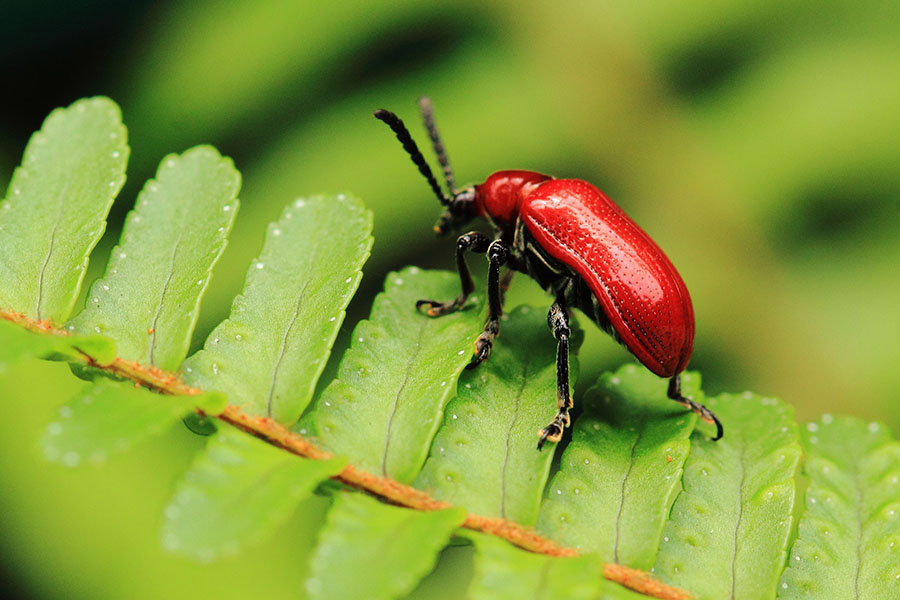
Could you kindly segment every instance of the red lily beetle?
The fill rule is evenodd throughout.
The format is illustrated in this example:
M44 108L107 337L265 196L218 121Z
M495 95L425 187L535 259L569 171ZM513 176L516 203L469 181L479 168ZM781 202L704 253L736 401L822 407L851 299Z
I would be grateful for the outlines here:
M486 220L493 231L492 237L474 230L457 237L456 259L462 287L461 294L451 301L421 300L416 304L434 318L460 309L475 287L464 257L468 251L486 254L489 261L487 322L475 343L475 353L468 367L473 368L487 358L499 329L504 290L515 270L528 274L555 298L547 319L557 343L557 416L540 431L539 450L546 441L558 442L570 423L569 410L572 406L569 390L568 362L569 310L576 307L628 349L654 374L669 379L668 397L686 407L717 428L716 441L724 435L721 423L709 409L680 394L680 375L691 357L694 333L694 316L689 292L675 268L655 242L610 199L589 182L576 179L557 179L533 171L509 170L495 172L482 184L456 190L451 166L434 122L431 101L424 96L419 102L427 130L444 173L448 194L444 193L402 120L389 110L377 110L373 115L391 128L445 209L434 229L439 236L461 228L477 216Z

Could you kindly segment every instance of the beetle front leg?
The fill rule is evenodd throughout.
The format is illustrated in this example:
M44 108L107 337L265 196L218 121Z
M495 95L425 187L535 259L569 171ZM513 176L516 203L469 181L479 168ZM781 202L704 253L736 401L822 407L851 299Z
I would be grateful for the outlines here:
M500 268L509 260L509 251L506 245L499 240L494 240L487 249L489 263L488 284L488 317L483 330L475 342L475 352L467 368L471 370L487 358L492 347L494 338L499 334L499 321L502 314L502 306L503 302L500 278Z
M670 379L667 394L669 398L688 408L698 415L703 421L716 426L717 432L712 441L719 440L723 435L723 427L716 415L705 406L695 402L692 399L685 397L681 394L680 375L675 375Z
M441 302L433 300L420 300L416 302L416 308L428 307L426 314L432 317L436 317L448 314L461 308L470 294L474 291L474 283L465 259L465 252L470 251L480 253L486 253L491 243L491 238L479 232L474 231L461 235L457 240L456 260L461 282L462 291L454 300L447 302Z
M568 344L570 333L568 311L563 303L558 298L551 307L548 316L548 323L558 343L557 350L557 401L558 413L551 423L539 431L540 438L537 447L539 451L547 440L554 443L560 441L564 429L570 426L569 410L572 406L569 384Z

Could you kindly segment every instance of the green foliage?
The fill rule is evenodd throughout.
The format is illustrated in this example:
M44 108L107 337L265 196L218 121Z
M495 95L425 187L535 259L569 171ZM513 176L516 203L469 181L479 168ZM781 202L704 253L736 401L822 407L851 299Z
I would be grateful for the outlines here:
M505 518L530 526L536 522L540 503L553 456L553 445L548 446L543 452L536 452L537 432L551 421L556 413L556 342L548 330L545 312L519 306L501 321L501 336L495 344L489 359L475 370L468 371L460 378L457 397L450 402L444 412L444 422L433 442L430 455L414 485L435 496L478 514ZM569 349L574 355L580 344L581 336L577 334ZM577 361L572 359L570 376L573 383L577 375Z
M284 522L302 499L309 496L319 483L340 471L346 463L338 459L319 461L304 460L275 448L225 424L209 441L205 450L199 455L179 486L165 512L162 537L163 544L168 550L206 561L222 556L231 556L266 537Z
M654 572L671 583L692 591L699 599L737 598L774 598L777 582L783 567L795 506L796 484L795 477L801 451L792 409L778 400L746 393L741 395L724 394L708 400L707 406L726 424L728 434L715 443L698 430L692 436L690 454L684 466L683 482L684 490L677 499L666 527Z
M279 221L270 225L262 253L249 267L243 293L235 299L231 315L210 334L203 349L188 359L182 368L185 381L202 388L227 392L232 403L241 405L246 412L271 417L284 424L293 425L309 402L345 315L344 310L360 282L362 265L368 256L371 246L372 214L355 198L340 195L298 199L285 209Z
M601 578L602 562L596 554L589 554L573 558L564 558L528 553L492 536L475 533L464 534L474 542L477 553L475 569L476 573L467 597L473 600L516 600L527 598L538 600L551 600L557 598L594 600L635 599L646 597L605 581Z
M54 110L28 144L21 165L15 171L5 200L0 205L0 243L4 260L0 260L0 306L12 307L32 318L62 324L70 315L79 291L91 251L104 232L106 216L125 179L125 171L129 150L119 108L106 97L79 100L67 108Z
M169 370L176 369L186 355L197 316L201 299L208 285L212 268L222 253L238 207L237 194L240 184L240 176L230 159L221 157L213 147L199 146L180 155L169 155L161 161L156 178L148 181L138 198L135 209L128 216L120 243L113 250L104 276L92 285L83 311L72 320L67 329L75 332L104 334L116 339L120 356Z
M477 551L471 598L537 597L633 598L637 595L601 579L604 561L653 570L666 580L704 598L830 597L837 594L893 598L900 580L896 557L900 543L900 446L881 425L827 416L798 435L790 407L750 393L704 398L697 373L684 374L684 391L716 411L727 429L722 441L711 442L707 426L666 398L664 382L634 364L604 376L579 400L571 439L546 490L555 446L536 451L536 433L555 413L555 346L541 311L522 306L504 317L501 336L488 362L460 377L484 320L478 296L465 310L434 320L414 309L418 298L450 299L459 292L458 275L411 268L389 275L368 319L358 324L334 380L314 399L314 391L371 247L371 214L355 198L323 196L296 200L270 228L262 253L250 267L243 293L201 351L181 365L185 380L209 392L198 396L162 395L106 378L84 385L46 428L41 444L47 459L68 466L101 461L187 418L194 427L198 409L208 420L230 404L310 433L339 458L323 461L305 460L221 423L185 475L165 512L162 539L165 548L203 561L233 555L273 534L314 491L337 497L318 536L305 590L314 598L353 597L394 598L410 592L431 569L469 511L536 526L553 540L591 553L572 559L526 553L494 537L466 532ZM72 331L103 332L111 337L33 333L0 319L0 375L36 356L104 366L118 354L152 365L173 368L184 358L200 300L233 222L240 175L212 148L200 147L164 160L158 176L146 184L103 278L93 283L85 311L71 322ZM104 206L75 203L79 213L52 226L8 200L0 211L4 232L26 232L50 249L31 289L11 269L35 264L18 238L0 248L0 309L55 320L66 318L82 276L54 278L63 263L82 270L108 208L107 196L99 194ZM13 181L40 211L49 192L64 190L66 177L88 192L100 172L108 183L111 153L128 154L102 145L124 139L114 106L102 99L81 102L51 118L30 145L24 163L52 179L30 188L28 172L21 168ZM433 513L396 508L328 482L348 460L355 467L415 485L457 506ZM80 148L58 131L96 142L103 160L79 164ZM808 485L805 508L795 503L802 441Z
M457 378L472 356L474 339L481 329L480 298L470 297L467 309L434 320L415 310L416 301L423 298L450 299L459 293L459 275L446 272L428 272L412 267L388 276L384 292L375 300L369 320L360 322L354 330L352 345L342 359L337 376L317 401L312 412L297 426L300 432L311 431L324 447L368 471L404 482L413 481L424 463L433 437L440 423L444 406L454 392Z
M645 569L653 566L664 526L681 485L682 468L690 447L689 438L697 418L667 398L665 381L634 365L626 365L613 374L606 374L586 393L582 403L584 412L575 424L571 441L562 457L559 470L550 483L548 497L542 506L539 530L568 545L598 553L603 560ZM684 393L703 403L699 375L685 372L682 384Z
M452 533L465 519L465 511L459 508L430 512L422 512L385 505L364 495L341 493L336 496L333 507L319 536L318 544L311 566L311 575L304 585L312 598L326 600L337 598L368 598L374 600L396 598L410 591L423 576L434 567L439 552L448 542Z
M853 418L826 416L817 422L808 423L801 437L807 457L804 470L809 480L804 515L800 518L798 537L792 546L777 597L787 599L801 598L824 599L848 597L861 598L900 598L900 443L893 440L884 426L877 423L865 423Z
M118 382L100 378L58 409L58 418L47 426L42 442L43 452L48 459L73 467L85 462L96 463L104 462L110 454L122 452L153 435L162 433L165 428L177 422L197 405L211 410L224 408L225 400L220 394L209 398L186 396L163 396L134 386L131 382Z

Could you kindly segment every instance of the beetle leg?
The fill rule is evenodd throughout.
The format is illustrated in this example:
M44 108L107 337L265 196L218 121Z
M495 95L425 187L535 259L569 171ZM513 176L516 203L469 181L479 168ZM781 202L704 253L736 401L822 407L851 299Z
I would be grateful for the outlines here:
M703 421L716 426L717 432L712 441L719 440L723 435L723 427L716 415L705 406L695 402L691 399L683 396L681 392L680 375L675 375L670 379L667 393L668 397L696 413Z
M489 262L488 285L488 317L482 332L475 341L475 352L467 368L474 368L488 357L495 337L499 334L499 321L502 314L502 294L500 280L500 268L509 260L509 251L505 243L499 240L494 240L487 249L487 254Z
M539 451L546 441L559 442L564 429L570 426L569 408L573 407L569 387L569 377L568 344L570 333L568 312L562 301L558 299L552 305L548 314L548 323L558 343L557 350L557 401L558 413L551 423L539 431L540 439L537 446Z
M491 239L487 235L474 231L461 235L457 240L457 247L456 254L457 266L461 281L462 292L454 300L447 302L441 302L433 300L420 300L416 302L416 308L428 307L426 314L432 317L436 317L448 314L461 308L470 294L474 291L474 283L465 259L465 252L470 251L483 253L487 251L491 243Z
M499 281L500 293L500 301L501 305L505 304L505 295L509 288L512 280L516 272L508 267L502 274Z

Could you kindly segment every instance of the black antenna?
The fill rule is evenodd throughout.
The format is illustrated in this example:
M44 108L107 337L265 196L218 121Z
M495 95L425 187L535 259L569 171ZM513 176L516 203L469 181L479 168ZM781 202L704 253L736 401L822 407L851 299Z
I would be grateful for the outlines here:
M423 156L402 120L392 112L384 109L378 109L373 113L376 118L382 121L390 127L403 146L404 150L409 154L413 162L418 168L421 174L425 177L435 194L443 205L448 205L450 200L443 192Z
M433 117L433 106L428 96L421 96L418 101L421 110L426 128L431 139L434 150L442 167L449 195L452 196L456 194L454 178L451 166Z

